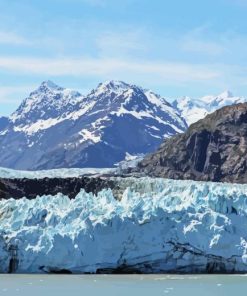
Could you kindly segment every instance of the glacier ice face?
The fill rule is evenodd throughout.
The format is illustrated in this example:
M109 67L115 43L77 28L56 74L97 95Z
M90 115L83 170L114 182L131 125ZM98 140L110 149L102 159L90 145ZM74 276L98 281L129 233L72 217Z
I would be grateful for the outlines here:
M103 174L114 174L116 170L117 169L111 168L73 168L55 169L47 170L27 171L11 169L0 167L0 178L6 178L10 179L21 178L35 179L52 178L68 178L79 177L85 175L93 175L95 176Z
M18 266L16 272L58 272L62 270L73 272L99 272L117 270L128 270L146 272L247 272L247 185L241 185L143 178L115 178L123 192L121 202L115 199L110 189L105 189L96 196L83 190L72 200L60 194L56 196L42 196L30 201L25 198L18 200L0 200L0 215L1 219L0 232L0 272L8 272L10 261L13 256L12 247L17 249Z

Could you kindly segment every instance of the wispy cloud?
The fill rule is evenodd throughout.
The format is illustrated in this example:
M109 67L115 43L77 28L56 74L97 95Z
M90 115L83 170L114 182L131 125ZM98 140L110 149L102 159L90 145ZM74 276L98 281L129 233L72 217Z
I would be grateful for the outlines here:
M109 77L124 77L145 76L150 79L155 79L161 81L167 80L175 82L200 81L215 79L221 75L220 71L213 69L206 65L164 62L137 61L120 59L100 58L84 58L76 59L72 58L48 59L37 58L9 57L0 57L0 69L22 73L40 74L48 76L62 76L66 75L79 76L87 76L91 75L104 78Z
M188 94L202 89L207 92L213 86L219 88L237 88L245 83L245 59L247 47L247 39L244 33L242 24L235 15L231 20L236 22L236 26L230 26L230 21L224 28L215 19L213 15L221 15L224 21L224 11L220 14L215 11L210 15L205 12L206 17L198 20L198 16L193 18L194 6L188 5L188 9L184 13L184 27L179 21L175 23L176 15L171 21L168 17L156 16L149 13L148 5L153 8L152 2L145 1L139 11L131 10L127 17L125 13L133 8L137 9L139 1L133 0L118 1L112 0L50 0L54 2L49 11L45 11L46 7L43 2L31 4L26 0L24 4L16 1L15 12L23 12L14 14L7 4L8 13L1 11L0 45L5 44L10 46L0 46L0 73L6 82L8 77L21 75L26 84L32 82L49 78L60 81L66 86L67 81L79 87L82 81L91 85L105 79L120 79L164 91L164 95L169 90L176 95L180 87ZM10 92L1 90L0 95L0 100L11 96ZM224 0L228 2L247 3L247 0ZM164 5L168 9L175 5L172 1ZM31 17L24 20L23 16L27 14ZM224 5L224 7L232 9L232 5ZM55 15L57 7L60 13ZM212 7L208 3L209 11ZM20 26L15 25L20 22ZM136 2L135 6L131 5Z

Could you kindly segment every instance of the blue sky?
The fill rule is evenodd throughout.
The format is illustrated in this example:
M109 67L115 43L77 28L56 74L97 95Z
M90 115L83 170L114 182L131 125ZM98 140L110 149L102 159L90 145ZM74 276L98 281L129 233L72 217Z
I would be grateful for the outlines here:
M186 95L196 98L208 94L217 94L228 88L236 95L247 96L247 0L209 0L205 1L193 0L121 0L0 0L0 115L7 115L14 111L22 100L43 81L49 79L60 85L86 92L104 80L115 79L137 84L149 88L166 97L174 98Z

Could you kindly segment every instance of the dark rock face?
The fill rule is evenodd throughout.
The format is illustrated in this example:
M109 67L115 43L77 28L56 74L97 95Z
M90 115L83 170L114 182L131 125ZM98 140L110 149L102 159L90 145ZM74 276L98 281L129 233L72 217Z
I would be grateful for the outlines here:
M191 125L185 133L174 136L161 145L157 152L149 155L140 162L138 166L134 171L143 173L152 176L176 179L188 179L210 181L218 181L244 183L247 181L247 103L244 103L222 108Z
M47 195L55 195L58 193L62 193L73 199L83 188L87 192L91 192L95 194L105 188L109 188L114 189L115 185L114 181L107 179L99 178L81 177L79 178L55 178L33 179L0 179L0 199L7 199L11 198L18 199L24 197L24 196L29 199L33 199L38 196Z
M0 117L0 132L4 130L7 126L9 123L9 119L6 117Z

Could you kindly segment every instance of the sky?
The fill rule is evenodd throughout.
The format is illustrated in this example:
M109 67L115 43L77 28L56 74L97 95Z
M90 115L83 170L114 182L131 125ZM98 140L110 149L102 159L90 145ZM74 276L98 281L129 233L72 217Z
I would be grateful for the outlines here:
M59 85L80 91L85 94L105 80L119 80L149 88L167 98L178 98L185 95L195 98L211 94L218 94L228 89L236 95L247 96L247 0L151 0L21 0L0 0L0 115L10 115L27 95L39 86L42 81L51 80Z

